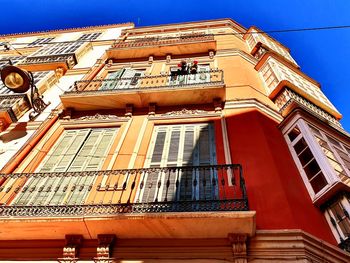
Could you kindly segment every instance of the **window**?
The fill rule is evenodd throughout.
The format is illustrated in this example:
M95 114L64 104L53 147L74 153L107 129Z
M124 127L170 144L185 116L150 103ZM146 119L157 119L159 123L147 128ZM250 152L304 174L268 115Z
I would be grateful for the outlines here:
M144 70L138 70L127 68L125 69L121 69L117 71L108 73L108 74L105 80L100 88L100 90L106 90L123 89L127 89L134 88L138 87L139 82L139 78L143 76L144 74Z
M311 186L314 193L316 194L322 190L328 183L319 165L306 141L303 137L298 126L295 126L287 135L291 143L291 146L298 161L299 166L302 170L306 176L307 180Z
M34 41L31 43L26 46L28 47L36 47L44 45L51 42L54 38L55 37L51 37L49 38L39 38Z
M347 177L350 176L350 155L348 151L346 146L342 143L333 138L329 135L313 126L309 125L311 132L327 158L330 164L333 168L339 178Z
M214 128L212 124L186 124L184 125L163 125L155 126L148 152L145 166L150 168L154 167L195 166L216 165L216 155L214 133ZM198 172L194 169L185 169L181 171L177 170L171 171L168 175L161 172L149 172L145 181L145 185L139 199L140 201L145 202L161 201L210 200L217 199L218 189L211 181L216 180L216 176L215 172L211 170ZM159 182L161 182L161 187L159 187Z
M344 240L348 239L350 236L350 220L349 216L350 208L349 200L345 197L342 197L342 198L338 200L334 203L328 206L325 211L325 215L327 219L327 220L330 225L335 236L339 243Z
M89 41L97 39L102 33L98 32L96 33L87 33L82 35L77 41Z
M287 141L293 157L311 196L314 200L324 193L329 187L333 187L336 183L341 182L346 184L350 176L350 157L349 146L345 144L335 137L316 127L316 124L311 124L302 119L298 119L294 125L284 131L285 137Z
M118 130L118 128L102 128L100 129L92 129L66 130L49 152L43 161L42 165L38 168L38 172L43 173L93 171L100 170ZM58 173L51 176L42 177L34 175L31 179L28 180L22 191L14 202L15 205L48 205L71 204L78 204L82 202L88 192L89 187L93 182L94 176L83 176L79 174L72 174L66 177ZM75 191L73 189L80 189Z
M34 53L29 56L32 57L37 57L54 55L65 54L71 54L75 52L80 47L85 43L81 42L64 42L62 43L56 43L48 44L43 47Z

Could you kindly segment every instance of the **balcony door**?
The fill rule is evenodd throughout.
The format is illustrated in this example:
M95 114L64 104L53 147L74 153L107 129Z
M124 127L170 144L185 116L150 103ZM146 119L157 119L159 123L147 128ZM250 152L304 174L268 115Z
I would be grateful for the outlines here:
M178 68L176 67L170 69L170 73L171 75L169 79L169 85L174 86L188 85L195 84L206 83L210 82L210 66L208 65L198 65L197 68L197 72L196 74L178 75L177 72Z
M147 173L144 183L144 188L141 192L141 197L138 201L147 202L182 201L205 200L212 200L217 198L218 193L217 184L212 183L217 180L215 171L211 170L199 170L194 167L199 166L216 165L216 157L214 133L214 128L212 124L186 124L184 125L165 125L155 126L146 161L146 167L152 168L161 167L188 167L182 170L174 169L163 172L156 171Z
M101 90L110 90L129 89L138 88L139 86L139 80L144 74L144 70L137 70L129 68L124 68L126 69L121 69L117 71L109 73L106 78L100 89Z
M60 138L55 144L44 159L42 164L38 169L38 173L44 173L43 176L38 175L34 176L27 181L21 192L14 201L14 205L50 205L73 204L80 204L84 199L95 177L87 175L70 173L72 172L95 171L100 170L112 143L116 135L118 128L106 128L102 129L88 129L66 130Z

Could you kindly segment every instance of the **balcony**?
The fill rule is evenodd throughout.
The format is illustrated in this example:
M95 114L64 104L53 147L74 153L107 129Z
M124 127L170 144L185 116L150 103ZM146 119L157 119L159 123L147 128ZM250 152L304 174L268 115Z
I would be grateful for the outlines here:
M294 91L323 110L337 119L341 119L341 115L320 89L319 84L298 70L290 67L273 54L265 53L256 67L263 79L266 85L269 97L274 100L279 93L286 87Z
M123 108L128 104L132 104L136 107L146 107L151 103L156 103L160 106L212 103L214 99L218 99L225 100L225 94L223 72L222 70L209 70L211 71L200 72L196 74L190 74L182 76L162 75L99 80L91 80L77 81L72 90L67 92L61 96L61 101L66 108L73 108L77 110L89 110L104 109Z
M187 35L175 37L156 37L146 38L128 39L125 41L116 42L107 52L108 58L115 59L128 59L143 58L151 56L165 56L169 54L174 55L181 55L201 53L207 53L212 50L216 50L216 42L213 35L209 34L190 34L192 35Z
M73 53L69 53L71 54L65 54L51 55L27 57L24 60L20 62L19 66L24 69L32 71L49 70L54 70L59 67L64 69L65 71L74 67L77 63L77 59L75 54Z
M2 200L9 196L17 195L12 204L0 206L0 219L2 226L2 237L8 239L16 239L18 234L29 239L44 238L40 235L50 235L50 238L55 238L67 231L67 226L73 233L92 236L105 232L113 232L119 237L128 238L136 237L140 238L161 237L225 237L232 232L252 235L255 230L255 212L249 211L246 190L241 165L225 165L131 169L110 171L21 174L13 174L3 176L18 182L0 187ZM46 181L49 177L51 183L33 185L29 183L20 189L17 184L36 177ZM47 230L54 226L55 231L33 231L33 229ZM70 178L66 183L62 183L62 178ZM26 202L24 196L33 200ZM13 230L20 228L20 233ZM36 198L29 198L35 194ZM26 218L25 222L19 218ZM41 198L44 196L53 198ZM213 227L207 227L209 223ZM54 197L58 195L61 199Z

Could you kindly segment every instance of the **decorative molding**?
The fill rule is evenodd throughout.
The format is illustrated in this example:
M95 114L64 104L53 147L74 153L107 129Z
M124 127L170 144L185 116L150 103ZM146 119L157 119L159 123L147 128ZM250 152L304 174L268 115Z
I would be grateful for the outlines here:
M301 230L288 230L257 230L256 235L249 240L248 251L249 259L254 259L254 262L294 262L298 259L302 262L324 262L341 263L350 262L350 254L343 251L337 247Z
M234 261L236 263L247 263L247 244L246 246L247 237L246 235L229 233L228 238L231 244L232 248L233 255Z
M156 103L150 103L149 106L148 115L151 116L155 116L156 112Z
M174 116L191 115L197 115L206 114L209 112L207 111L195 109L188 109L184 108L181 110L175 111L171 111L163 114L160 116Z
M109 120L122 119L116 115L105 115L97 113L98 114L93 115L78 117L80 118L70 119L71 120L81 120L85 121L96 120Z
M111 258L111 248L116 238L116 236L112 234L107 234L103 235L98 235L97 237L98 241L98 245L96 249L97 255L95 259L94 257L94 261L97 263L105 263L114 262L114 260L115 259Z
M82 241L83 237L80 235L66 235L66 243L64 248L63 249L63 256L62 258L58 258L58 261L62 263L70 263L77 262L78 258L78 250L82 243Z

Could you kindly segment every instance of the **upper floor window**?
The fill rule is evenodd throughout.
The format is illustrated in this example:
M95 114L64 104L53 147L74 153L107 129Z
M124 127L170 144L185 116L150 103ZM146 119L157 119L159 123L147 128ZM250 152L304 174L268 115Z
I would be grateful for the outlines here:
M347 197L343 196L335 202L329 205L325 210L325 215L329 224L330 224L333 233L339 243L349 238L350 236L350 219L349 215L350 211L350 205L349 200Z
M195 166L216 165L216 153L215 146L214 129L213 125L209 123L203 124L165 125L155 126L144 167L154 167ZM203 170L190 169L181 171L173 171L166 174L159 172L150 172L145 180L145 186L140 194L139 200L143 202L163 201L188 200L216 200L218 195L217 182L215 185L216 175L215 171L208 169L207 171Z
M89 33L83 34L82 37L81 35L77 41L89 41L97 39L102 33L98 32L94 32L96 33Z
M123 89L134 88L138 87L139 83L139 78L143 76L145 71L146 70L138 69L125 68L117 71L112 72L108 73L105 79L100 88L100 90L104 90Z
M299 127L295 126L287 135L290 142L290 145L293 150L294 156L297 161L298 167L301 168L302 174L304 174L315 195L322 190L328 183L320 166L308 144L300 131Z
M43 173L93 171L100 170L117 133L118 128L100 128L96 129L65 130L63 134L51 149L37 170L38 172ZM14 201L14 205L54 205L74 203L80 203L85 197L94 177L92 176L81 176L80 174L68 176L57 175L43 177L39 176L32 176L26 183L22 191ZM77 188L81 188L81 191L69 191L72 187Z
M304 119L300 119L285 132L285 137L288 143L295 161L310 194L313 199L317 198L329 188L332 185L337 182L342 182L346 184L350 176L350 154L349 147L331 135L313 125L309 124Z
M54 43L45 45L45 46L29 56L32 56L30 57L46 56L53 55L66 54L70 54L76 52L78 48L82 46L85 43L81 42L65 42L61 43Z
M51 42L54 38L55 37L50 37L46 38L39 38L34 41L33 42L28 44L27 46L30 47L35 47L44 45Z

